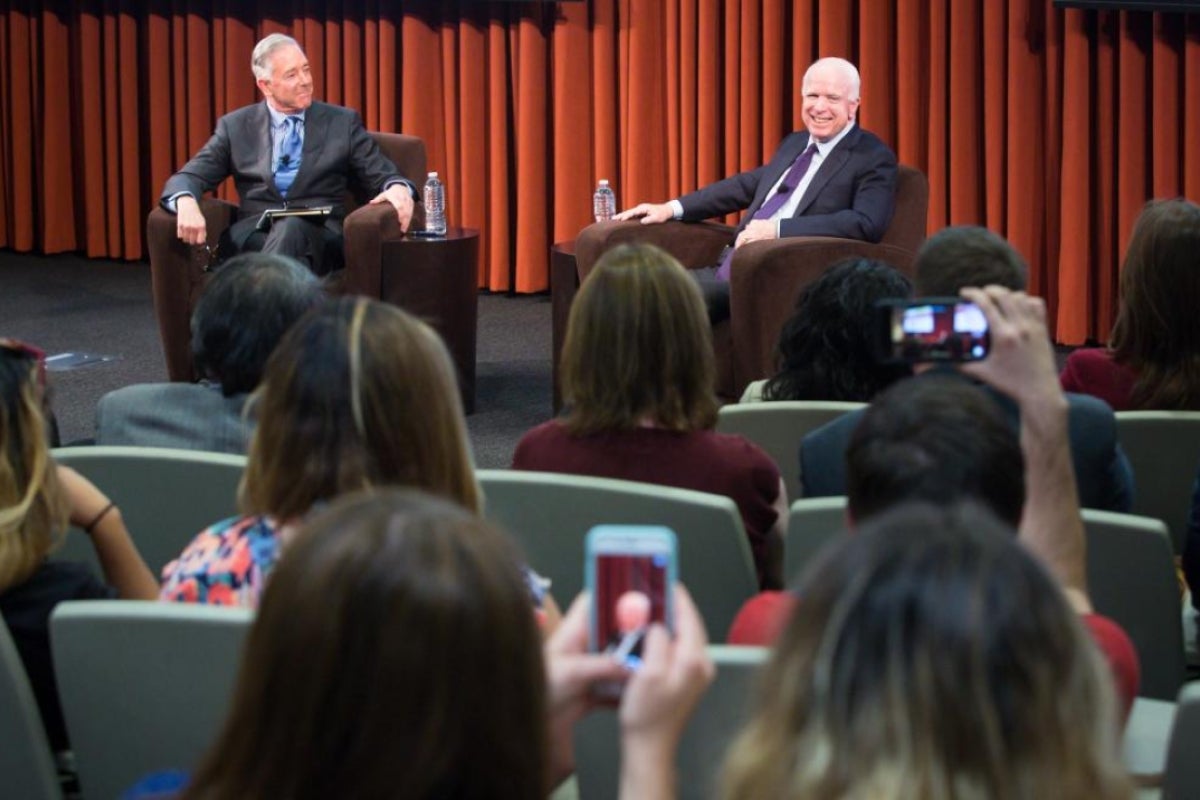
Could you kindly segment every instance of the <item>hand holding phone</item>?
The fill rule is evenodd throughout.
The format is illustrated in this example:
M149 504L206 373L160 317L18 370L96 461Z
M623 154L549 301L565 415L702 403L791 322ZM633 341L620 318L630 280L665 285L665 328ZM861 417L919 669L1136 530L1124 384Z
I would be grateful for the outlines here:
M914 299L887 299L878 302L876 346L877 357L884 363L955 363L981 360L987 356L990 344L987 318L977 305L959 298L918 298Z
M631 670L640 667L646 634L653 623L661 623L669 630L674 630L673 599L671 589L677 578L677 541L673 531L662 526L602 525L589 530L586 542L586 571L587 587L593 599L589 643L591 651L607 653Z

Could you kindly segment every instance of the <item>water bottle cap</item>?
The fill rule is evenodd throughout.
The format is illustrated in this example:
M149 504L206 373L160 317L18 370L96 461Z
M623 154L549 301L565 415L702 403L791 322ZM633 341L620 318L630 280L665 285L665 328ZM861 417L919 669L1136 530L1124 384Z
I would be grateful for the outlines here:
M437 178L438 176L438 172L434 171L432 171L428 173L428 178Z
M599 179L599 185L602 186L609 186L609 180L605 179L601 179L600 181Z

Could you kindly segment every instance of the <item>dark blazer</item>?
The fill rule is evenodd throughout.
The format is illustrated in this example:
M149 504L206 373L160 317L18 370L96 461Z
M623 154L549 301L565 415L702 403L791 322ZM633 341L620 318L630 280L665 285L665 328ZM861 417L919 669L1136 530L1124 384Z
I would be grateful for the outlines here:
M339 234L347 189L353 185L372 197L390 183L404 179L366 131L358 113L347 108L315 101L305 112L304 141L300 165L286 200L276 190L272 169L272 148L269 112L265 101L233 111L219 119L213 136L183 168L166 182L160 200L164 205L176 193L187 192L198 198L232 175L239 198L239 220L230 231L232 242L239 250L254 228L254 223L264 210L286 206L334 206L334 212L326 225Z
M1134 489L1131 466L1117 441L1114 413L1104 402L1090 396L1067 393L1070 449L1082 507L1128 513L1131 508ZM846 494L846 469L845 456L852 433L866 409L859 409L844 415L805 435L800 446L801 492L803 497L837 496ZM988 387L983 387L1003 406L1016 426L1018 417L1015 403ZM919 375L910 380L921 380Z
M856 125L825 158L806 190L794 216L780 222L780 236L828 236L879 242L882 238L894 213L897 157L881 139ZM737 230L744 228L774 185L808 145L809 133L801 131L789 134L767 165L716 182L679 198L686 221L697 221L730 213L747 210Z

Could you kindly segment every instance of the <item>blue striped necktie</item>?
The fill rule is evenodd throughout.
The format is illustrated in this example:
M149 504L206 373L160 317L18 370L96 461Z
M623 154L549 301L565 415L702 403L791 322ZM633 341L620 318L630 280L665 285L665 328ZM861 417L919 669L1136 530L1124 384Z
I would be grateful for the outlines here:
M285 130L276 160L275 173L275 180L276 186L281 195L286 197L289 189L293 182L299 167L302 148L301 127L303 120L298 116L287 116L284 121Z

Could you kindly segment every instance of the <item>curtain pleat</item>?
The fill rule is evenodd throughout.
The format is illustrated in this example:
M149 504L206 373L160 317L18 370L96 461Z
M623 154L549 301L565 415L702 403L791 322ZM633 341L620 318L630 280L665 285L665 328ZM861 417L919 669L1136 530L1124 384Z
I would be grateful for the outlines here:
M1150 197L1200 195L1200 111L1200 15L1058 10L1047 0L601 0L552 3L483 3L478 0L210 0L10 0L0 3L0 247L51 252L78 250L97 257L136 259L144 256L143 227L164 180L207 140L219 115L260 97L247 63L255 40L273 31L290 32L312 60L319 97L358 109L369 128L410 132L426 140L430 167L443 174L451 223L482 230L479 286L498 291L534 292L548 288L548 245L572 238L591 218L590 197L597 178L610 179L621 207L665 199L764 162L786 133L801 126L800 86L805 69L817 56L840 55L856 61L864 78L859 122L893 146L902 162L924 169L931 183L929 230L952 224L982 224L1008 237L1031 263L1030 287L1047 299L1057 339L1069 343L1105 339L1117 310L1119 265L1134 219ZM228 181L217 193L233 200Z

